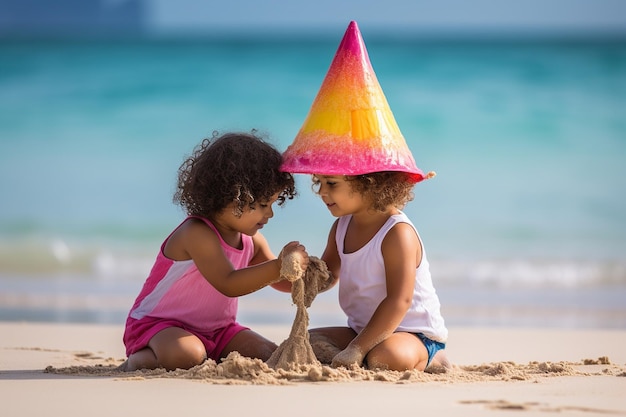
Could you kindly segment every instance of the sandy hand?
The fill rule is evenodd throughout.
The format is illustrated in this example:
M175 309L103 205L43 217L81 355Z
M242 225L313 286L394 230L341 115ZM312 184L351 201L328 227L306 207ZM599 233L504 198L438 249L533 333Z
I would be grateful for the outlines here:
M344 367L349 368L354 365L360 366L363 361L365 355L357 348L349 345L347 348L335 355L332 361L331 366L335 368L340 367Z
M288 280L292 282L302 278L304 275L309 263L309 257L304 246L297 242L291 242L285 246L278 257L281 261L280 277Z

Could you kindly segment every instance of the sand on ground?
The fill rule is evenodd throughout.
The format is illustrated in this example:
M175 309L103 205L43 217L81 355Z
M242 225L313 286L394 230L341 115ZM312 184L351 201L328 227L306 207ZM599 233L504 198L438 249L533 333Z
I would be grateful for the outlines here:
M419 407L420 412L436 412L451 416L485 415L486 411L523 411L525 416L539 416L559 412L563 415L626 415L626 331L620 330L451 327L447 351L455 366L451 373L437 374L335 369L311 365L299 371L274 370L261 363L234 355L222 364L206 363L189 371L119 373L114 368L124 360L123 326L8 322L0 322L0 403L6 416L62 415L67 416L107 416L120 414L163 415L188 411L232 415L311 416L340 412L370 416L397 412L406 413ZM280 344L290 333L290 326L258 326L253 329Z

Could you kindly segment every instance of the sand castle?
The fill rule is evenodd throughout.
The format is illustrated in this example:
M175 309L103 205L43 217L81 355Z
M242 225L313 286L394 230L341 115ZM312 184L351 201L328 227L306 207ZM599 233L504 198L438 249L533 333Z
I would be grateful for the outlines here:
M331 276L324 261L314 256L309 257L309 264L305 272L294 259L295 255L289 254L283 260L280 276L292 281L292 300L296 306L296 315L288 338L284 340L272 355L266 363L273 369L297 370L300 365L321 365L311 347L308 331L309 318L307 310L319 292L326 287L331 279Z

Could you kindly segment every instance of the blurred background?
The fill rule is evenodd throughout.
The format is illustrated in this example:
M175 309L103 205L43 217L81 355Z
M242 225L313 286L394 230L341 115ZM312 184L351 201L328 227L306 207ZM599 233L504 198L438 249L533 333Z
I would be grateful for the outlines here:
M111 0L0 0L0 320L111 323L122 325L164 238L185 216L172 202L178 166L196 145L214 131L256 129L281 151L291 143L305 118L350 20L358 22L379 82L420 169L437 171L437 178L416 185L415 198L405 209L421 233L448 325L626 328L626 2L615 0L479 0L293 1ZM276 210L274 219L262 230L276 253L290 240L302 240L312 255L321 255L333 219L311 190L309 177L297 175L300 197ZM240 318L243 324L290 324L295 313L289 295L266 289L240 299ZM335 290L320 295L309 311L312 325L344 325Z

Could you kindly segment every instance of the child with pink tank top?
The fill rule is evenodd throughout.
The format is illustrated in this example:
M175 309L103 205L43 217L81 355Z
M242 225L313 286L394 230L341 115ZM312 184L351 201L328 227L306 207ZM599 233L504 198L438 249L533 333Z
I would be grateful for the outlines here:
M276 258L260 231L273 215L272 205L276 202L281 206L296 195L294 179L291 174L280 171L282 156L276 149L254 134L228 133L221 136L214 132L213 138L204 140L180 167L174 200L186 209L188 216L163 242L152 269L129 313L123 338L128 358L120 368L126 370L164 368L170 370L178 368L188 369L203 362L207 358L219 360L235 350L244 356L267 360L277 347L275 343L237 323L237 297L254 292L268 285L285 292L291 291L291 283L279 278L283 255L295 252L304 270L309 263L305 247L296 242L287 243Z

